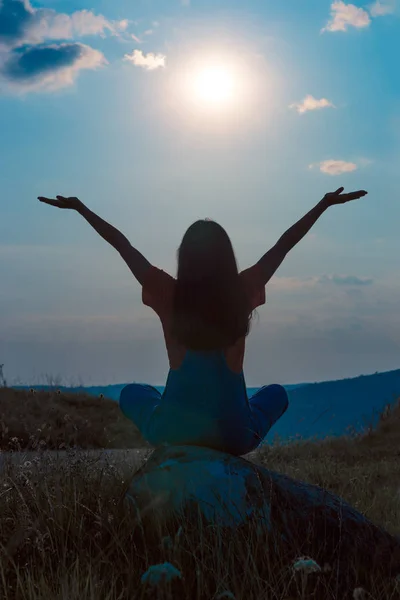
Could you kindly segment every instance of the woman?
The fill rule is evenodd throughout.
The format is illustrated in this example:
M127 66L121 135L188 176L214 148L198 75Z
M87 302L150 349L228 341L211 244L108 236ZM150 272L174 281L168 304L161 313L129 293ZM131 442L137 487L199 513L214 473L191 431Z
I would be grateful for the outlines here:
M253 266L239 273L231 242L225 230L217 223L208 219L196 221L187 230L178 250L178 271L176 279L149 263L143 255L133 247L123 234L91 211L76 197L37 198L42 202L61 208L75 210L84 217L95 230L118 251L142 287L142 302L152 308L161 319L170 367L163 395L150 385L132 384L125 387L120 394L120 406L124 414L135 423L143 435L151 444L200 445L239 455L248 453L256 448L276 421L281 417L288 407L288 397L284 388L276 384L262 387L251 398L247 397L243 368L245 339L249 332L253 310L265 303L265 286L274 274L289 251L301 240L327 208L363 197L368 193L362 190L345 194L342 187L335 192L326 194L322 200L300 220L283 234L276 244Z

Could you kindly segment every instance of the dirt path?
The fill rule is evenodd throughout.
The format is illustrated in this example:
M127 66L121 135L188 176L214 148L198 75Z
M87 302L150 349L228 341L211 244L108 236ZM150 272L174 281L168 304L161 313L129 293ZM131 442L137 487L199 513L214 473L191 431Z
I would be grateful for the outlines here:
M47 473L78 468L98 470L103 469L133 474L145 461L152 453L154 449L135 449L79 450L57 451L47 450L39 451L4 452L0 451L0 477L8 472L18 469L41 476ZM257 453L252 452L244 457L248 460L253 461Z

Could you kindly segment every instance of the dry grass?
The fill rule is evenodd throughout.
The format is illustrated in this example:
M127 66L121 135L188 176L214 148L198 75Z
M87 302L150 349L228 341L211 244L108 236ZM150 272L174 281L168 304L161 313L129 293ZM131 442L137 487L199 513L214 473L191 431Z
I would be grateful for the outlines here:
M286 444L275 443L273 447L264 447L255 453L254 458L255 462L260 463L272 470L283 472L290 476L325 488L342 497L364 514L372 521L385 527L390 533L400 535L400 398L397 405L390 410L388 406L380 417L377 427L364 435L345 436L321 440L309 440Z
M249 529L223 536L217 531L184 523L180 533L177 524L169 531L160 531L156 528L144 528L123 500L132 473L116 465L109 464L96 471L83 462L77 465L58 465L53 471L33 476L33 467L29 462L18 469L10 463L0 478L0 599L108 600L144 598L184 598L202 600L215 599L225 591L233 594L219 597L242 599L283 600L302 598L321 600L353 598L354 587L364 587L372 595L357 597L384 600L400 598L400 582L383 580L377 573L370 573L368 580L357 579L357 565L353 565L353 579L350 583L331 565L307 578L294 571L291 563L271 550L266 536L264 542L256 541ZM350 502L373 521L395 534L400 534L400 468L399 453L400 431L400 407L381 420L376 431L362 438L343 438L314 442L300 442L286 446L278 444L255 453L251 458L270 468L330 489ZM169 561L182 573L182 579L154 588L141 583L141 575L152 565Z
M97 398L83 394L61 393L55 391L24 391L0 387L0 450L31 450L39 448L56 449L75 447L84 448L131 448L148 447L137 428L122 413L117 402L104 398Z

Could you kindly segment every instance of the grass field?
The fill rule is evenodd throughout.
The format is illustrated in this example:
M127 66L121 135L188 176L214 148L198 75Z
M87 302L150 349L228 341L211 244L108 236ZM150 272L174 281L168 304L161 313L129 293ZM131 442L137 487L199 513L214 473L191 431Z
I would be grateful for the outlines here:
M95 471L84 460L72 467L63 466L41 475L33 476L33 466L29 460L20 468L8 464L1 476L0 499L0 599L86 599L183 598L203 600L221 598L280 600L303 598L327 599L364 598L388 599L400 598L400 581L382 579L378 573L369 573L367 577L358 576L357 564L351 566L352 579L344 578L334 565L320 565L322 571L305 576L269 547L267 536L264 544L256 543L251 530L222 538L219 532L185 523L171 531L143 528L123 499L133 473L111 464ZM396 535L400 535L400 406L382 415L376 430L362 437L346 437L321 441L301 441L287 445L275 444L252 455L251 460L299 479L323 486L341 496L374 522ZM1 389L0 402L3 427L3 447L19 434L25 444L28 439L31 446L56 447L60 444L97 447L133 443L128 425L117 413L117 406L106 401L44 393L33 396ZM140 579L150 566L170 562L181 573L171 582L152 587ZM39 429L45 423L46 436Z

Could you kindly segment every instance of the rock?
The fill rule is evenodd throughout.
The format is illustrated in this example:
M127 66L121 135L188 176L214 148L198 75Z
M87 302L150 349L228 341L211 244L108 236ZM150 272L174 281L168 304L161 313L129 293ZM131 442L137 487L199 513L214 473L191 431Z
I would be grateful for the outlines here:
M199 512L204 523L230 529L255 524L257 534L274 541L275 548L281 547L287 556L309 555L321 564L332 564L337 560L348 566L353 559L366 570L378 567L383 576L394 576L400 572L400 540L374 524L342 499L318 486L295 480L283 474L271 471L244 459L210 449L192 446L164 446L155 450L145 464L135 473L126 497L145 518L156 518L165 525L170 519L198 518Z

